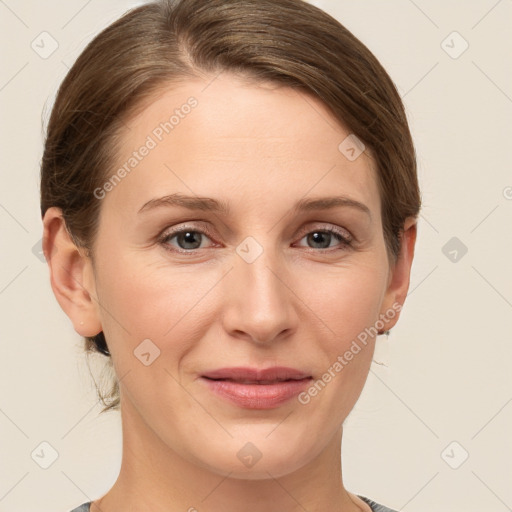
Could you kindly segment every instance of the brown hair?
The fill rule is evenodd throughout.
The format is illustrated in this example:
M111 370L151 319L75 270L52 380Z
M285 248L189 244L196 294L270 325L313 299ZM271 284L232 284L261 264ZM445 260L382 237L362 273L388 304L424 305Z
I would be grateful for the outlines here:
M61 208L67 229L78 247L83 247L92 259L101 202L94 196L94 190L104 182L115 161L120 129L127 118L157 91L178 81L223 71L231 71L258 81L267 81L300 89L319 98L332 112L337 119L363 142L375 159L382 210L383 232L390 261L396 261L399 252L404 222L407 217L417 217L421 202L417 176L415 152L402 101L391 79L373 54L346 28L325 12L301 0L161 0L133 9L105 29L91 41L73 65L60 87L50 117L41 168L41 214L52 206ZM119 409L119 381L115 377L107 394L98 393L106 409ZM97 336L85 338L86 353L98 352L111 356L102 331Z

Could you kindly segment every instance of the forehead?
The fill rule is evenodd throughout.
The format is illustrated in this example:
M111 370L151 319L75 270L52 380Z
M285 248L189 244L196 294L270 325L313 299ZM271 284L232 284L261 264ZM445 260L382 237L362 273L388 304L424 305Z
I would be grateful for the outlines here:
M116 169L123 167L126 171L122 181L109 196L109 201L121 202L116 206L123 207L127 201L141 204L156 194L171 193L177 189L190 194L225 196L234 194L244 201L266 197L267 201L293 195L298 199L308 194L347 193L366 204L378 202L378 190L373 162L368 149L353 159L354 151L346 153L353 146L357 155L361 149L348 129L337 120L320 100L304 92L270 83L257 83L226 73L205 80L197 79L174 84L156 94L126 123L127 127L121 135Z

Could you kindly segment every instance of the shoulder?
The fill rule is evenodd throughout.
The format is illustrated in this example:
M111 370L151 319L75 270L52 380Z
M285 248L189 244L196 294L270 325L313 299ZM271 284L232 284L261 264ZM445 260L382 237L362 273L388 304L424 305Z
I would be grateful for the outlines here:
M90 510L90 506L91 502L87 502L80 505L80 506L70 511L71 512L89 512Z
M373 512L396 512L396 511L385 506L377 503L366 497L361 495L358 495L359 499L360 498L364 501L371 507L372 511Z

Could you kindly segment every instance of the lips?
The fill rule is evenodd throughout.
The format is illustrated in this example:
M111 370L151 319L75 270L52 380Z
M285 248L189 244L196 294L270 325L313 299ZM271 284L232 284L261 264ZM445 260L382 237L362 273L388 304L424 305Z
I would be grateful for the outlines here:
M263 369L236 367L234 368L225 368L209 371L202 375L201 379L213 394L241 408L250 409L272 409L282 406L296 396L308 386L312 376L296 369L284 367L276 367Z
M229 368L224 368L208 371L201 376L213 380L225 380L247 384L270 384L290 380L299 380L312 377L310 375L297 369L286 367L274 367L263 369L244 367L233 367Z

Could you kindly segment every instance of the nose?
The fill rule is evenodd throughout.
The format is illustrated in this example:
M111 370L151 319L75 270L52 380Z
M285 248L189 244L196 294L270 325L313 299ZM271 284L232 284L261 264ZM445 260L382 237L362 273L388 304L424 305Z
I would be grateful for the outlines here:
M237 254L234 255L234 267L224 281L223 325L227 333L238 338L243 338L260 345L268 345L289 336L296 331L298 323L297 304L298 299L294 294L289 269L286 269L286 264L275 251L265 249L254 261L250 262Z

